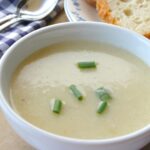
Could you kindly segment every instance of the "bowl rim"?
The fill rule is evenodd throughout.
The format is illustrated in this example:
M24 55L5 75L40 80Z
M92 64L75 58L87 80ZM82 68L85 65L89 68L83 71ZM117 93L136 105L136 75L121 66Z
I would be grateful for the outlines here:
M111 138L101 139L86 139L74 138L60 135L50 132L49 132L34 125L27 121L16 112L13 109L7 102L2 92L2 87L1 82L0 83L0 99L1 97L0 103L0 107L6 116L7 115L8 115L14 118L13 119L17 120L21 125L26 127L30 129L35 132L39 132L44 135L52 138L57 139L64 142L68 142L78 144L88 144L92 145L102 144L109 144L121 142L124 142L133 138L138 137L149 132L150 134L150 124L149 124L142 128L133 132L120 136L115 137ZM0 81L1 81L1 73L3 69L3 66L7 60L7 58L17 46L25 41L29 38L34 37L39 34L46 32L50 32L54 30L66 28L72 26L71 28L73 28L73 26L96 26L100 26L108 28L112 28L112 30L117 30L121 32L125 32L129 35L135 35L133 36L137 39L135 40L141 40L143 44L145 44L149 46L150 48L150 41L141 35L135 32L128 29L113 25L100 22L92 22L88 21L84 22L80 21L82 22L72 23L70 22L66 23L62 23L56 24L39 29L30 33L22 38L12 45L2 57L0 61Z

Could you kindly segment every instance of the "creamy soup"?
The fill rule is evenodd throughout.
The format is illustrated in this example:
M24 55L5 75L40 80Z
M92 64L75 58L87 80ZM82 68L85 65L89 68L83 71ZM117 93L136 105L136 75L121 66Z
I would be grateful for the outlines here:
M75 42L65 42L49 46L33 54L21 63L14 73L10 89L10 99L15 110L26 120L40 128L55 134L76 138L85 139L101 139L114 137L124 135L142 128L150 123L150 67L136 57L127 52L124 51L119 48L106 44L82 41L82 42L77 41ZM112 98L108 102L107 108L101 113L97 113L97 108L99 104L100 100L94 91L100 87L105 87L110 93ZM54 113L51 109L52 102L55 98L59 98L62 102L62 108L60 113ZM96 68L84 69L77 67L77 63L83 61L96 61ZM83 100L78 100L68 88L72 84L76 85L83 95Z

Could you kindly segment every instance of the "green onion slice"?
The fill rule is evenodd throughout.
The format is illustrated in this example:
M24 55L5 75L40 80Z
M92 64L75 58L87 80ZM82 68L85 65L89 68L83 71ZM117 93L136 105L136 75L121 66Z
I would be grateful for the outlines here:
M80 69L85 69L92 68L96 68L96 63L93 61L88 61L86 62L78 62L77 64Z
M108 104L107 105L107 101L101 101L98 106L97 113L100 113L104 112L104 111L106 108Z
M99 88L96 90L96 93L100 100L104 101L108 101L108 100L112 99L112 98L108 90L103 87Z
M73 84L69 86L69 88L72 92L75 97L79 100L82 100L83 99L83 95L82 94L77 88L74 84Z
M55 113L60 113L62 106L62 101L59 99L55 99L52 107L52 111Z

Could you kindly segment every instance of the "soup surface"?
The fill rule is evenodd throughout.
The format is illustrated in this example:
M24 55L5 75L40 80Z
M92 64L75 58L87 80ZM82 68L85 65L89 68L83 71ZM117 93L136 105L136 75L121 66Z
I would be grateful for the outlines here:
M124 135L137 130L149 124L150 122L150 68L136 57L128 53L110 45L84 41L78 42L65 42L53 45L39 51L33 54L21 63L14 73L10 88L10 97L12 105L17 112L24 118L31 123L43 129L53 133L74 138L87 139L101 139L114 137ZM100 114L96 112L98 104L100 101L96 95L95 90L100 87L105 87L110 91L112 98L108 103L108 106L104 112ZM97 65L97 69L86 69L82 70L77 67L76 63L81 61L95 61ZM62 99L63 105L61 112L57 114L51 111L51 101L55 98ZM84 96L83 100L79 101L70 91L68 87L72 84L75 84L82 92Z

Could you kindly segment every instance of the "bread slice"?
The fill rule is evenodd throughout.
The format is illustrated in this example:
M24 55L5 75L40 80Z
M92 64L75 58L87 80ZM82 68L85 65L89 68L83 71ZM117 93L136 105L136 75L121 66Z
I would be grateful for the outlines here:
M101 19L108 23L110 23L122 26L128 28L137 32L149 38L150 38L150 0L97 0L96 2L96 6L98 11L98 15L99 15Z

